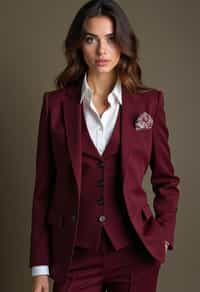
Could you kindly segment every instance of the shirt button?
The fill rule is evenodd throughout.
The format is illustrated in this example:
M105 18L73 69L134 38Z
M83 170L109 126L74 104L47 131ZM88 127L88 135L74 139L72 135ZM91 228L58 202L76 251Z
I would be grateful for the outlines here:
M102 215L100 216L99 216L98 220L101 222L105 222L106 220L106 216Z

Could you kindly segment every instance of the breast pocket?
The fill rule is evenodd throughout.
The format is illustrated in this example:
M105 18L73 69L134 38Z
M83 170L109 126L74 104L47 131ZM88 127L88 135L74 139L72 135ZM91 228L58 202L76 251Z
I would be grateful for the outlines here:
M152 130L153 128L152 127L150 128L136 129L134 126L133 128L133 133L139 137L142 136L140 137L145 136L151 136L152 134Z
M129 148L135 160L135 162L140 164L143 163L144 163L146 167L146 164L149 163L152 147L152 128L148 129L136 130L133 126L132 131L132 136L131 134L127 143L129 143Z

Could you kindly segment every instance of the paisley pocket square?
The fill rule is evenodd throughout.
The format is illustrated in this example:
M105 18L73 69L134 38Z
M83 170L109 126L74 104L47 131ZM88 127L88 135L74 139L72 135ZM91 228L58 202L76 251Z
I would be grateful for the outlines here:
M140 130L152 128L153 124L153 119L150 114L146 113L148 112L144 112L142 113L138 116L138 117L135 122L135 126L136 130Z

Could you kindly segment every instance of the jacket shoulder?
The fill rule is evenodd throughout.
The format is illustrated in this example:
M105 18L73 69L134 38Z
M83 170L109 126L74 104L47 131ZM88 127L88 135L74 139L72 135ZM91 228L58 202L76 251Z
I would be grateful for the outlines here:
M156 97L164 92L163 91L162 89L154 88L150 88L148 89L143 90L139 91L138 90L138 94L140 94L144 96L145 97Z
M60 89L57 89L49 91L45 91L44 94L44 95L48 100L48 102L53 102L51 101L57 100L61 98L65 95L66 91L66 89L64 88Z
M154 105L154 107L157 107L157 105L159 102L159 100L161 97L164 98L164 90L162 89L157 88L153 88L151 89L145 90L140 92L139 95L141 98L142 96L142 100L146 103Z
M156 88L153 88L149 89L140 91L137 95L137 101L140 106L143 110L144 111L149 112L153 117L157 111L158 107L158 105L160 102L161 97L163 97L164 96L163 91L162 89Z
M62 103L62 102L66 97L67 95L66 88L62 88L60 89L56 89L48 91L45 91L43 97L48 105L49 110L51 111L56 108L59 108Z

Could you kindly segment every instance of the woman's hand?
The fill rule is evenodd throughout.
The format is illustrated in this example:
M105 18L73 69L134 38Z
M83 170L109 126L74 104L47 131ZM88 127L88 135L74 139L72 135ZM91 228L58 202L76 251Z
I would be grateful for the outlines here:
M169 242L167 241L165 241L165 255L167 255L168 248Z
M33 276L32 279L32 292L49 292L49 279L48 275L39 275L37 276Z

